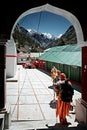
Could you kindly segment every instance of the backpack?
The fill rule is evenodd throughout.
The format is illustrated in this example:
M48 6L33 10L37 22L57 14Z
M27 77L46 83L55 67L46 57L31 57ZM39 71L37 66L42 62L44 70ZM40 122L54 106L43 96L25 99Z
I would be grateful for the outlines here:
M62 83L61 86L61 100L65 102L72 102L72 98L74 94L74 88L73 90L72 85L68 80L64 80L66 81Z

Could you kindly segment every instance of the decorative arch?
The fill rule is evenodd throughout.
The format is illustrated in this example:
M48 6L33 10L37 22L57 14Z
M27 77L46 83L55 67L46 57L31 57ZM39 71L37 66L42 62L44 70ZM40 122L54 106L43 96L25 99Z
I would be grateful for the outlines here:
M84 40L83 35L82 29L80 24L77 18L71 13L63 9L61 9L57 7L55 7L49 4L45 4L45 5L37 7L30 9L19 16L15 23L14 24L11 32L10 39L13 39L12 34L14 30L15 27L20 20L21 19L25 16L29 14L38 12L43 11L47 11L55 14L60 15L64 17L71 22L76 32L77 40L77 44L82 44Z

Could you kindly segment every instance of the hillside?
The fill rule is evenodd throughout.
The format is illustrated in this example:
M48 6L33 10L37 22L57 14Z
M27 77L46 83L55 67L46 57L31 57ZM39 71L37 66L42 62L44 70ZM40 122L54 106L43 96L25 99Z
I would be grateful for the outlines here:
M59 39L55 40L55 42L54 43L49 45L48 48L51 47L64 45L71 44L76 44L77 43L77 39L75 30L73 26L70 26L68 29Z

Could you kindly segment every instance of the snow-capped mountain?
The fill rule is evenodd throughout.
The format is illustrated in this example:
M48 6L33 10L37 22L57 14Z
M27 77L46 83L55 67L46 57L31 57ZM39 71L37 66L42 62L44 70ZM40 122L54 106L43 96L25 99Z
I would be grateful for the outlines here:
M56 37L52 35L49 33L44 33L38 32L34 30L31 29L27 30L24 28L18 25L17 25L14 31L13 36L16 42L17 40L19 44L19 46L25 46L25 44L33 49L31 50L34 51L38 51L38 46L40 50L41 48L41 51L45 49L46 49L56 46L69 44L73 44L77 43L76 33L74 27L72 26L69 27L66 32L62 35L59 36L61 37Z
M30 29L26 30L30 33L29 34L31 37L39 42L41 46L45 47L49 45L49 44L53 42L58 38L54 36L49 33L44 33L38 32L34 30Z

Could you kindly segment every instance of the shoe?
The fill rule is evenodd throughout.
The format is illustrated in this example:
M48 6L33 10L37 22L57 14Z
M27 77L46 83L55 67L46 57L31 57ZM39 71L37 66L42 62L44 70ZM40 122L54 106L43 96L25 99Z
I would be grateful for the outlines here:
M52 103L56 103L56 99L54 99L53 98Z
M67 126L71 124L70 122L64 121L62 123L63 126Z
M63 125L68 125L68 123L66 119L65 120L61 120L60 124Z

